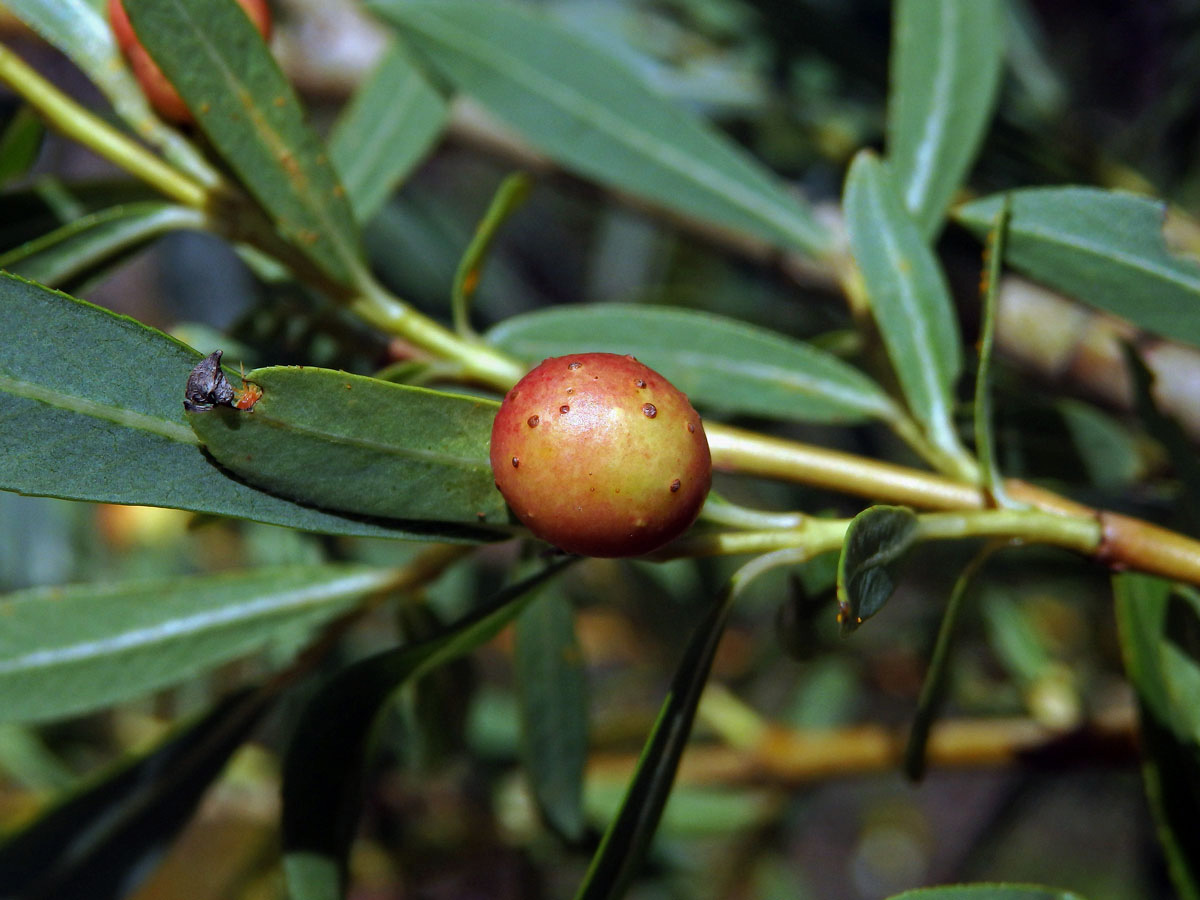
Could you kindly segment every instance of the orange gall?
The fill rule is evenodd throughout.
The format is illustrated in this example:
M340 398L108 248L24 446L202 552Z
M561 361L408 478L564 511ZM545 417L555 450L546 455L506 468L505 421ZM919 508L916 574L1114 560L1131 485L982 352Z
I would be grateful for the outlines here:
M505 397L493 425L490 454L495 483L518 519L535 535L567 552L596 557L638 556L653 551L683 533L696 518L711 486L711 456L701 420L685 395L660 374L628 356L605 353L587 353L548 359L527 374Z

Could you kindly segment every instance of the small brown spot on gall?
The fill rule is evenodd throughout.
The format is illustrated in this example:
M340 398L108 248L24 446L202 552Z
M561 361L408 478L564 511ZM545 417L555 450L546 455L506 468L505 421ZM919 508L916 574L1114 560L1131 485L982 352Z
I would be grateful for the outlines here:
M646 383L643 379L639 378L634 381L637 388L646 388Z
M676 492L680 489L681 485L681 480L677 478L672 481L670 485L670 490L672 493Z
M531 428L537 427L540 422L540 417L536 414L530 416L527 420L527 425Z
M565 404L559 407L559 411L562 415L570 412L570 406Z
M512 465L514 468L518 468L520 463L518 456L513 456L511 460Z
M652 404L648 403L643 405L642 411L647 418L654 418L657 414L657 408Z
M574 393L574 387L568 387L565 392L569 395Z
M690 434L695 432L695 425L691 422L687 423L687 428Z
M577 370L582 367L582 364L576 361L569 363L568 368L570 370Z

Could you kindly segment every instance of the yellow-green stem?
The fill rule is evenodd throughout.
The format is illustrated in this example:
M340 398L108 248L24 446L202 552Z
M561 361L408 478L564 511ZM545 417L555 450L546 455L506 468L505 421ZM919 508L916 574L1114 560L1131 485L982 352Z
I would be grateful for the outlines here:
M17 91L44 119L50 127L83 144L181 204L198 209L207 208L212 193L201 184L164 162L130 138L65 95L5 46L0 45L0 79Z
M357 295L349 301L349 308L365 321L386 332L403 338L415 346L436 356L460 363L465 378L487 385L503 393L525 374L526 367L504 354L478 341L465 338L420 313L388 292L367 276L359 280Z
M1016 539L1024 542L1054 545L1088 555L1094 554L1100 546L1102 538L1101 524L1093 517L1080 518L1033 510L997 509L928 513L918 517L917 537L921 540L951 539L984 537Z
M763 435L715 423L706 423L705 427L715 468L789 480L889 502L936 509L978 508L985 504L977 487L934 474L850 454Z

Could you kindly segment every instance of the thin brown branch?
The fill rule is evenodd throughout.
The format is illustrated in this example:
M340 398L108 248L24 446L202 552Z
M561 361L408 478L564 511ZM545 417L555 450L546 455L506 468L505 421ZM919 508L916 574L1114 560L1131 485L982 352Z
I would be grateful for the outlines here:
M678 778L681 784L732 786L759 785L794 786L831 778L900 771L907 737L906 729L891 729L875 724L822 731L795 731L773 725L755 746L746 748L711 745L692 745L684 755ZM948 720L934 727L927 747L929 769L947 768L972 769L1023 766L1053 769L1104 762L1131 766L1136 764L1136 716L1132 707L1121 707L1070 732L1053 731L1027 718ZM596 755L589 764L588 777L609 781L626 781L638 763L635 754Z

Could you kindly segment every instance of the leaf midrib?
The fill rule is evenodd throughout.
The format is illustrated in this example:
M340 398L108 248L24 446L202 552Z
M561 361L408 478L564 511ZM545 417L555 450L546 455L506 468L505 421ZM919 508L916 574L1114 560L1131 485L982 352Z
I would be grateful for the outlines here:
M73 643L35 651L7 660L0 660L0 676L86 661L118 656L144 648L160 645L174 639L220 630L239 623L266 619L374 589L386 584L393 574L388 570L346 576L334 581L273 594L237 604L224 606L117 633L101 639Z
M434 450L429 450L376 440L361 436L333 432L262 412L259 407L247 414L254 416L265 426L342 446L408 459L452 465L464 469L491 472L490 463L485 457L471 458Z
M912 337L910 344L927 364L920 365L920 383L924 385L927 394L929 425L941 445L953 430L950 423L948 403L941 386L946 374L946 364L927 327L927 319L921 312L909 274L912 265L896 243L895 236L889 228L880 226L877 230L892 273L904 272L906 276L895 279L896 295L899 299L904 317L911 323L920 323L920 327L905 329L885 329L885 339L890 333L892 342L905 335ZM881 171L870 172L864 187L872 218L878 222L886 222ZM898 366L898 375L902 373L911 367Z
M53 407L109 422L128 428L159 435L175 442L197 446L201 443L191 429L184 425L129 409L106 404L0 374L0 392L44 403Z
M191 26L195 39L231 89L231 94L243 99L242 106L269 155L277 161L282 153L293 154L293 146L269 124L255 92L249 88L227 64L225 59L207 33L193 17L187 4L176 2L175 6ZM284 183L288 185L289 192L321 227L323 235L351 278L359 266L357 254L343 239L347 231L344 223L334 221L326 212L340 200L337 196L329 197L327 203L317 203L311 192L294 181L288 170L281 166L277 169L283 176ZM312 173L305 166L299 174L307 180ZM307 161L303 153L295 153L293 158L301 162Z
M805 247L819 247L825 243L823 236L800 218L799 213L779 206L771 196L746 187L738 181L727 178L721 170L712 167L643 132L636 124L613 114L604 106L594 103L585 95L545 77L536 69L513 56L487 52L496 49L494 44L477 39L473 33L458 28L435 13L421 17L410 12L404 19L411 25L414 18L421 18L426 33L485 66L506 74L515 82L524 85L532 94L545 96L574 118L587 120L592 127L633 150L644 152L648 157L700 187L712 189L753 218L763 219Z

